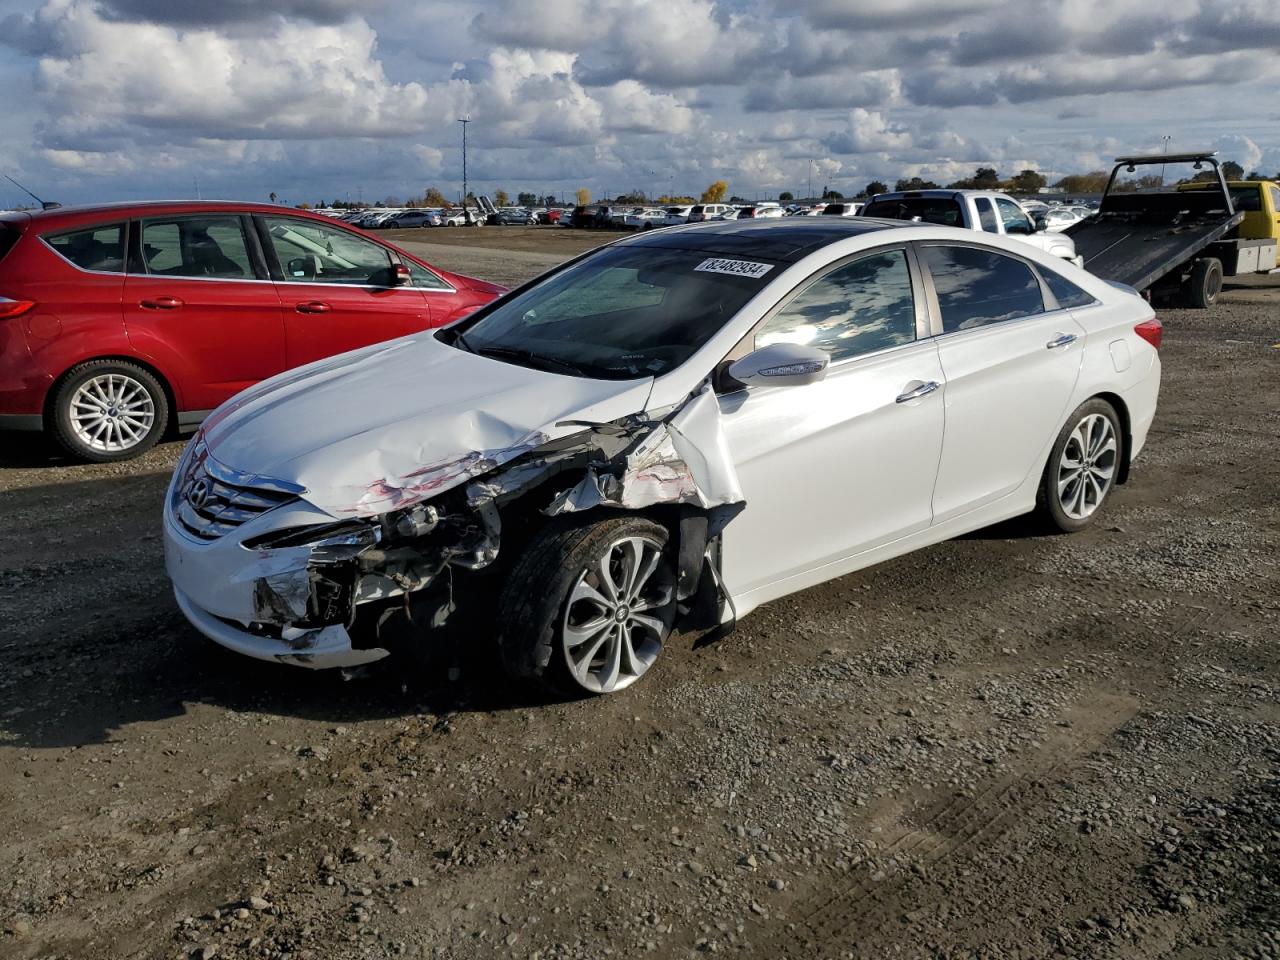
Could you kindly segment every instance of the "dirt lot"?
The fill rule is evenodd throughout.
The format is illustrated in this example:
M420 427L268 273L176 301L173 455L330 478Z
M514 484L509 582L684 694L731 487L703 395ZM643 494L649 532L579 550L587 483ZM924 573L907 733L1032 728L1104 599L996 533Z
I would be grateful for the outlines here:
M125 466L67 466L20 437L0 437L0 957L542 958L683 957L726 951L760 958L1274 958L1280 955L1280 542L1276 440L1280 410L1280 277L1229 292L1211 313L1165 311L1165 389L1149 448L1098 524L1076 537L1037 537L1015 522L898 560L764 607L716 645L679 638L642 685L610 700L548 704L500 684L483 654L467 658L457 682L390 668L354 679L256 663L221 651L186 626L168 594L157 533L162 493L181 446L174 441ZM598 236L566 231L486 229L431 232L430 254L444 266L513 282Z

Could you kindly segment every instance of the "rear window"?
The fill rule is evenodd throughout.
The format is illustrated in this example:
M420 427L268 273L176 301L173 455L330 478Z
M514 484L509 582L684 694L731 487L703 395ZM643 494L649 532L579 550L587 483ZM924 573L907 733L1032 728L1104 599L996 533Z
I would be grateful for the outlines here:
M865 217L891 219L908 221L918 219L924 222L942 225L955 226L962 225L960 204L952 198L921 198L884 199L870 202L862 212Z
M21 234L13 227L4 223L0 223L0 261L13 248Z
M1262 210L1261 193L1259 187L1250 187L1246 188L1228 188L1236 211L1254 212Z
M69 232L45 236L44 241L62 257L81 269L101 272L124 273L125 223L121 223L91 227Z

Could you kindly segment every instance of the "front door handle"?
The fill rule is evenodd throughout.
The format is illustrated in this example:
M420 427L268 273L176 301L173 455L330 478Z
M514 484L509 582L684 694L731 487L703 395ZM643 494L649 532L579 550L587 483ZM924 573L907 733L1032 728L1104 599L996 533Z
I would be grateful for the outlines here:
M327 313L331 311L330 305L321 301L310 301L296 304L296 311L300 313L314 314Z
M151 299L145 299L140 301L140 306L147 309L153 309L170 310L179 308L184 305L181 299L171 296L163 296Z
M1074 334L1060 334L1053 339L1046 343L1046 349L1054 349L1068 345L1074 342L1079 338Z
M925 396L935 391L939 388L940 384L935 381L930 381L921 384L916 387L901 394L896 397L896 403L905 403Z

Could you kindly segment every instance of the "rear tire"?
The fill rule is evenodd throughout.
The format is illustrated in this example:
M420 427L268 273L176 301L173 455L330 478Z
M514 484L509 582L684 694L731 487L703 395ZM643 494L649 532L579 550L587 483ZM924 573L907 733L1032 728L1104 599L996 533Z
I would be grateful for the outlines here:
M1188 297L1192 307L1203 309L1211 307L1217 300L1223 285L1223 266L1219 259L1210 257L1197 260L1193 265L1189 282Z
M156 378L142 367L125 361L97 360L73 368L56 390L51 411L51 432L60 446L75 458L92 462L115 462L139 456L156 444L167 428L170 409L165 392Z
M1119 417L1112 405L1095 397L1085 402L1070 415L1055 441L1043 474L1037 498L1036 515L1047 529L1068 532L1080 531L1092 522L1113 490L1124 460L1124 438Z
M653 664L670 634L676 611L675 570L668 550L668 529L641 516L624 515L569 525L551 525L535 535L516 564L500 593L497 612L499 650L505 671L513 677L533 678L557 694L578 697L621 691L641 677Z

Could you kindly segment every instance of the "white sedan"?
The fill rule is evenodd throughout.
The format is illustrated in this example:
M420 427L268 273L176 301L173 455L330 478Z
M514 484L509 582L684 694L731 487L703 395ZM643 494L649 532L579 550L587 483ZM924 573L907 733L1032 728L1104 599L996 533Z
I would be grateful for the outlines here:
M316 667L356 665L402 651L494 637L507 670L571 694L618 692L646 674L676 627L735 622L763 602L1021 514L1035 512L1048 529L1076 531L1094 520L1142 450L1158 404L1161 326L1141 297L1019 241L928 224L822 217L700 224L637 235L574 260L457 323L314 363L256 385L214 411L185 451L168 490L163 520L168 572L182 612L207 637L249 656Z

